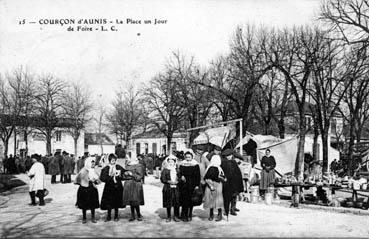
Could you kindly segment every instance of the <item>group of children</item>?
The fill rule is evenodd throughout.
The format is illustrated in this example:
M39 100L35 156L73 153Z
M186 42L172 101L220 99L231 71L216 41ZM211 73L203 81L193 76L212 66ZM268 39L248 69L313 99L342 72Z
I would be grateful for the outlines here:
M204 209L209 209L209 221L214 220L214 210L219 211L215 221L222 221L223 212L228 216L229 212L233 215L237 215L235 205L237 194L243 191L243 184L241 172L234 158L234 151L230 149L222 151L220 147L212 153L207 155L201 155L200 159L195 160L193 153L187 151L184 155L185 159L180 161L173 155L168 156L163 162L160 180L164 184L162 190L163 202L163 206L167 211L167 222L173 220L177 222L181 220L186 222L192 220L193 207L203 204ZM145 167L136 159L130 159L124 168L116 163L118 157L114 154L110 154L108 158L109 164L102 169L100 176L95 172L95 159L90 157L85 160L85 166L76 176L75 183L80 185L77 194L77 201L76 206L82 210L83 218L82 222L86 224L86 211L91 209L91 221L95 223L95 209L99 208L107 211L106 222L112 219L111 212L114 208L114 220L119 221L119 208L124 208L129 205L131 209L131 217L129 221L137 220L142 222L142 216L140 212L140 205L144 205L143 185L143 180L145 173ZM98 191L96 185L101 182L105 182L101 203L99 203ZM174 211L174 216L172 217L172 207Z

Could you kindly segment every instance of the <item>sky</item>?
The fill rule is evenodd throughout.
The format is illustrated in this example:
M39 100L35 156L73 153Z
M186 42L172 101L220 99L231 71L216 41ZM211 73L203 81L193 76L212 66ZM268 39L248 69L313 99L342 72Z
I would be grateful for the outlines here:
M4 74L20 66L26 67L37 74L51 73L64 80L81 82L89 89L95 100L108 105L114 98L115 92L132 82L138 89L164 68L172 52L178 50L189 56L194 56L198 63L206 66L211 60L228 51L230 39L237 25L251 24L280 27L308 24L312 24L319 10L320 0L188 0L184 1L168 0L83 0L0 0L0 73ZM67 31L68 26L74 27L87 25L78 23L78 19L107 19L108 23L102 26L109 28L114 24L116 31ZM39 24L51 19L75 19L76 24L62 25ZM166 20L166 24L142 24L145 19ZM126 24L127 19L142 20L141 24ZM100 24L86 26L100 29ZM116 20L125 22L117 25Z

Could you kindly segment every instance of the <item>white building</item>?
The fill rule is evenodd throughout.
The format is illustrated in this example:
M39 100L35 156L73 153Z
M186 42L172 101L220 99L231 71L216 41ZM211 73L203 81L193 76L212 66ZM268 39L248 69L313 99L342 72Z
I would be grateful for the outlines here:
M90 155L99 154L97 155L106 154L115 153L115 143L113 142L109 136L104 133L101 134L97 133L86 133L85 136L85 140L84 144L85 148L85 152L89 152Z
M152 129L144 133L133 136L131 142L131 148L127 151L131 153L131 157L137 157L138 154L147 154L151 153L155 155L161 154L165 154L167 147L167 139L165 135L156 129ZM187 132L177 132L179 133L174 133L172 141L172 151L185 151L187 148Z
M51 153L53 154L57 151L66 151L71 154L75 154L74 143L73 137L68 132L65 128L55 128L53 136L51 142ZM35 129L30 133L28 135L28 155L36 154L46 155L46 139L44 135L39 131ZM8 148L8 155L13 154L14 156L14 144L16 144L16 154L21 154L26 148L26 143L25 139L24 132L20 131L22 132L17 132L16 139L14 141L14 132L10 138ZM85 132L82 130L79 138L77 142L77 155L79 156L83 155L84 151L84 142Z

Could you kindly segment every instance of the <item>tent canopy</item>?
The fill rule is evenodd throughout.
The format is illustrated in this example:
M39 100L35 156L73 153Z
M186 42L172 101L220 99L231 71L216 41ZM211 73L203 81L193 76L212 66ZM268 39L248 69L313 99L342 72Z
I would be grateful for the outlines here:
M257 165L261 168L260 162L261 158L265 155L265 149L269 148L276 161L276 169L279 173L284 174L294 171L298 148L299 136L292 136L286 139L280 139L274 136L268 135L253 135L249 133L242 140L243 147L248 143L250 139L256 142L257 148L256 147L257 155ZM335 159L339 160L339 151L329 146L328 153L328 162L329 164ZM312 137L306 136L305 139L305 153L312 154L313 145L314 141ZM319 151L318 156L319 160L323 160L322 146L321 139L318 139ZM239 143L236 147L240 147Z
M193 144L196 145L210 143L214 144L218 146L223 147L232 139L236 136L235 130L234 127L230 126L220 126L222 127L210 128L204 131L201 131L197 137L194 140Z

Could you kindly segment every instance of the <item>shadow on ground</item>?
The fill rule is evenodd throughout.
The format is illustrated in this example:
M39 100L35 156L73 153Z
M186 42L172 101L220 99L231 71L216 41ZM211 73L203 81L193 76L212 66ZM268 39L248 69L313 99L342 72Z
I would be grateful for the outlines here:
M26 185L26 183L19 179L14 175L10 174L0 174L0 193L3 192L4 192L16 187Z

